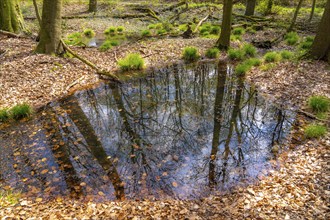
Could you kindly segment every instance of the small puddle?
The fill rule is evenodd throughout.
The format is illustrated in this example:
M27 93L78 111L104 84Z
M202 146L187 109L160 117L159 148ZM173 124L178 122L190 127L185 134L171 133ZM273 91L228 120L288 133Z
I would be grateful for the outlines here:
M273 158L272 147L282 142L289 131L295 114L277 108L259 96L256 90L234 75L231 67L224 64L202 63L195 66L174 65L154 72L147 78L133 80L121 85L113 84L105 84L96 89L79 92L58 102L51 103L29 121L20 123L0 132L0 187L20 190L24 196L50 198L61 196L98 200L119 199L163 199L168 198L191 199L198 198L255 180L258 175L265 175L271 166L269 161Z

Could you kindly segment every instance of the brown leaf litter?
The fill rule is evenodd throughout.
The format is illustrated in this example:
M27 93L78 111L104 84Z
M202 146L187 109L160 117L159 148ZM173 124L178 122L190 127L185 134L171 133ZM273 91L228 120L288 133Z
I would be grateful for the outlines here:
M292 143L285 147L289 149L280 154L278 160L278 169L272 170L268 176L260 176L257 182L246 187L238 187L231 192L220 196L210 196L204 199L184 201L175 199L158 201L114 201L102 203L85 202L64 198L59 198L52 201L32 201L27 198L21 198L18 204L0 207L0 216L4 219L330 219L329 210L329 187L330 173L329 154L330 140L329 136L318 140L306 141L302 144ZM92 85L101 81L91 69L75 59L66 59L43 55L37 55L32 53L35 43L27 39L0 38L0 51L7 51L0 59L0 107L6 107L24 101L37 106L68 94L68 86L79 79L76 88ZM329 86L329 66L321 61L302 61L298 63L282 63L266 72L254 69L248 74L248 79L256 85L263 94L278 103L284 103L289 107L300 108L305 105L306 98L312 94L322 94L330 97ZM198 46L203 51L214 44L214 40L202 39L185 40L181 39L164 39L156 41L152 40L144 41L118 47L115 54L114 50L102 54L95 49L88 49L75 48L78 53L87 57L101 67L112 71L116 69L115 60L130 52L139 52L146 56L147 64L161 64L177 61L181 55L182 48L188 45ZM292 135L299 133L304 121L299 115L298 121L301 125Z

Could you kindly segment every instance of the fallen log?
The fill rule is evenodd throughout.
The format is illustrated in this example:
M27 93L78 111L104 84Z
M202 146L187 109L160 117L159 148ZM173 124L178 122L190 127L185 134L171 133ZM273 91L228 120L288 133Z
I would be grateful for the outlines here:
M94 64L88 60L80 56L69 48L64 42L61 38L61 43L65 51L66 51L73 55L73 56L81 61L93 69L97 71L95 72L100 75L110 77L110 79L116 82L121 82L119 78L113 74L108 71L104 70L102 70Z

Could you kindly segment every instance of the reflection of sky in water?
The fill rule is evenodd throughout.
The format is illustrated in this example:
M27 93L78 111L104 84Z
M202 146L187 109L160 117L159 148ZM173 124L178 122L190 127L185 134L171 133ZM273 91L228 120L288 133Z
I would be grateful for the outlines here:
M268 166L267 161L273 157L271 153L272 146L281 141L290 127L293 119L290 112L280 111L258 96L253 88L240 82L232 76L231 68L227 67L227 73L218 72L218 67L213 64L203 64L195 67L174 66L146 79L139 79L120 86L115 84L102 86L98 89L81 92L67 99L67 103L55 103L43 113L24 126L30 130L16 139L5 137L8 149L24 144L30 152L21 153L33 160L47 159L38 172L45 168L52 171L40 176L51 189L44 187L42 181L38 179L38 175L30 175L33 165L29 165L21 171L28 184L37 185L43 189L66 194L69 188L84 195L97 195L100 190L108 198L113 199L117 178L124 185L126 197L145 198L151 196L162 198L167 196L183 198L199 197L210 193L211 173L215 173L216 189L221 190L255 177ZM13 186L19 187L22 174L12 169L2 173L3 178ZM13 159L7 159L0 164L6 167L11 167L17 162ZM211 147L215 137L219 137L219 145ZM36 135L28 137L29 133L35 131L28 126L35 127ZM11 158L9 149L2 154ZM222 103L215 103L216 98L222 97ZM114 178L113 172L117 173L118 177ZM68 110L63 114L63 108ZM236 98L239 103L235 106ZM214 108L221 109L214 112ZM47 123L51 124L45 129Z

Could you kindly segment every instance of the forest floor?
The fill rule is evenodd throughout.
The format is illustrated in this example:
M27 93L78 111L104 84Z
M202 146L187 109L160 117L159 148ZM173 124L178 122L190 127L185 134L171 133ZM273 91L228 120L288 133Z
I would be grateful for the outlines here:
M21 198L18 204L5 206L0 209L0 216L7 217L63 219L69 218L86 219L155 219L159 218L178 219L285 219L329 219L329 200L330 196L329 185L330 176L329 155L330 140L329 136L318 140L298 142L294 139L278 157L278 168L271 171L270 175L261 178L256 183L244 188L238 187L231 192L220 196L213 196L197 201L168 200L164 201L130 201L98 203L88 202L59 198L53 201L31 201L26 198ZM1 58L0 92L1 96L0 106L5 107L23 101L31 103L36 107L43 105L50 101L68 94L74 90L94 86L102 80L89 68L75 59L67 59L43 55L38 55L31 53L36 44L28 39L18 39L1 37L0 50L8 51ZM330 73L328 65L321 61L302 61L300 62L287 62L281 63L269 70L265 71L254 69L248 73L247 78L258 87L260 92L277 103L281 103L290 108L304 108L307 98L313 94L322 94L329 97ZM209 39L194 38L189 40L177 39L170 39L150 40L133 43L128 47L124 45L114 51L100 54L96 49L90 48L86 49L74 48L81 54L89 58L98 65L111 71L116 71L116 59L121 57L130 52L138 52L146 55L146 62L148 66L158 67L180 60L182 48L189 45L198 47L202 52L213 45L215 40ZM298 122L299 126L292 132L295 136L300 133L306 121L303 117L299 115Z
M320 139L310 140L304 140L302 133L303 128L310 119L298 114L295 128L291 132L292 139L278 155L278 160L274 161L276 169L270 171L269 175L260 177L256 182L245 187L237 187L230 192L219 195L215 195L199 200L183 200L137 201L130 200L120 201L111 201L103 203L85 202L68 198L57 198L51 201L33 200L26 198L20 198L17 204L12 205L0 199L0 217L6 219L184 219L330 219L330 163L330 137L328 132L327 136ZM102 80L93 70L78 60L37 54L32 53L37 43L30 39L18 38L9 38L0 35L0 108L10 107L17 103L28 102L36 108L81 89L97 86ZM330 97L330 70L329 65L321 61L302 60L298 62L294 61L279 62L273 67L267 70L253 69L247 74L247 80L253 83L264 96L285 108L306 110L306 101L310 95L321 94ZM145 58L147 68L163 67L171 63L180 62L183 48L187 46L197 46L202 56L206 50L214 45L216 39L198 38L189 39L175 38L160 38L158 39L149 39L121 45L107 52L100 53L97 48L91 48L71 47L78 53L89 59L102 69L106 69L112 72L118 72L117 60L132 52L138 52ZM250 40L248 34L244 40ZM225 53L220 58L225 60ZM237 42L231 45L237 47ZM260 35L266 35L263 31Z

